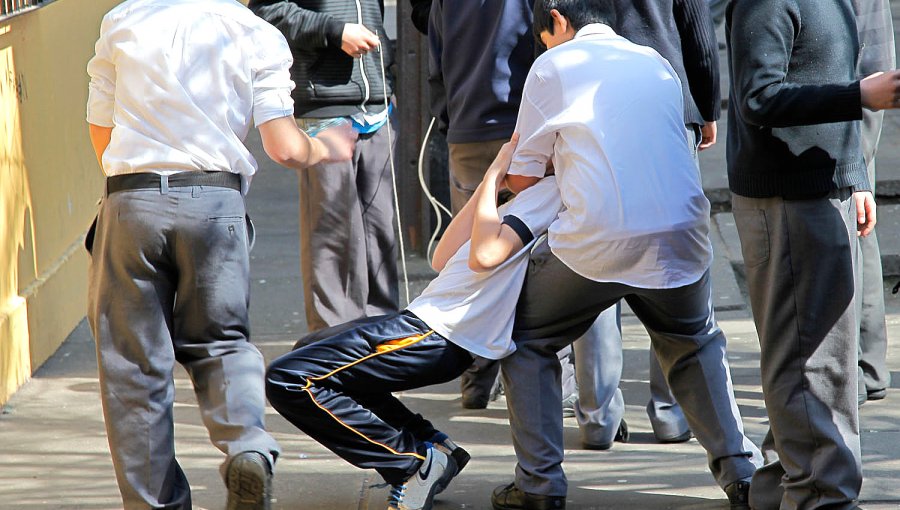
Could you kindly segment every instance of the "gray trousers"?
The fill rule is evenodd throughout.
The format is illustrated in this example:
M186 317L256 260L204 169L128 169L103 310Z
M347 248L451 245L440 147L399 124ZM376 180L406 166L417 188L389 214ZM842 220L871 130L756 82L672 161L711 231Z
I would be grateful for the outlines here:
M300 215L301 271L308 328L311 332L362 317L397 312L399 303L396 228L388 136L389 124L372 133L360 135L352 159L347 162L319 164L300 173Z
M882 264L877 234L874 230L868 237L858 238L860 264L856 265L857 273L856 285L859 290L858 311L859 332L858 369L858 384L859 400L864 400L867 392L878 391L891 387L891 374L886 362L888 340L886 327ZM869 181L874 189L875 183L875 160L868 164Z
M754 199L733 195L733 211L742 247L751 305L760 343L762 388L771 427L763 445L768 463L756 473L751 484L751 506L756 510L783 510L827 508L837 510L855 508L862 480L857 403L857 356L853 266L856 252L855 206L848 188L823 198L806 200Z
M89 277L88 316L96 342L102 402L110 450L125 509L191 509L190 487L175 457L173 411L175 393L173 371L176 360L187 370L193 384L202 418L213 444L227 455L222 473L233 456L244 451L261 452L273 466L280 447L265 430L264 361L258 350L249 342L249 241L243 198L239 192L221 187L192 187L116 192L104 198L96 221Z
M734 397L725 349L725 336L714 320L708 271L697 283L674 289L640 289L617 283L601 283L581 277L555 257L545 242L533 252L517 309L515 332L516 352L501 362L514 446L517 455L516 486L525 492L558 496L566 495L567 483L563 470L563 431L560 399L560 370L555 353L587 331L595 321L598 314L624 298L646 328L666 379L683 409L689 425L708 453L710 468L721 487L752 475L761 460L760 452L744 434L740 416Z

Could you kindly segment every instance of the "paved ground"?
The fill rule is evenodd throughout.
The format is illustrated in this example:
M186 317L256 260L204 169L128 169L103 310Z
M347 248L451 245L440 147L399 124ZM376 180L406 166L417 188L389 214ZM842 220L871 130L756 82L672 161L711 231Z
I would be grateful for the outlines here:
M98 398L93 343L83 323L53 357L0 413L0 509L110 509L120 507L107 448ZM625 373L622 384L628 406L626 416L634 433L630 444L618 444L609 452L580 451L576 424L566 419L567 472L570 480L569 509L727 509L727 504L705 468L705 454L695 440L681 445L658 445L653 439L643 408L647 398L647 335L631 315L624 318ZM296 175L276 167L260 156L263 168L247 201L259 231L252 263L253 292L252 323L254 338L268 360L286 351L305 330L299 276ZM727 210L724 169L724 143L703 154L704 184L720 211L716 216L714 288L718 318L729 339L730 357L738 401L751 439L760 441L767 426L759 385L757 340L736 267L741 264ZM512 479L514 461L503 399L480 412L461 409L455 382L408 393L402 396L410 406L428 416L473 453L473 461L436 503L436 509L487 509L491 489ZM350 467L270 411L269 425L284 448L275 481L276 509L340 510L385 508L386 490L369 486L380 482L376 475ZM865 477L863 508L877 510L900 508L900 393L894 388L885 400L864 405L861 410ZM224 492L216 470L223 456L208 443L186 375L180 371L177 382L176 427L178 454L192 484L196 508L216 509L224 506ZM900 274L900 201L900 115L889 115L883 139L879 171L880 233L888 275L885 282L890 337L900 338L900 299L888 291ZM431 276L422 259L409 260L414 296ZM888 353L896 388L900 388L900 348ZM257 140L250 139L255 154L261 154Z

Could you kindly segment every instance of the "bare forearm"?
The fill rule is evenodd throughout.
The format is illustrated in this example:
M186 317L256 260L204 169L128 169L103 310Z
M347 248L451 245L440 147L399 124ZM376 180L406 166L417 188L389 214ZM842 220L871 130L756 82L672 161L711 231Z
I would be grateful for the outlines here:
M265 151L274 162L287 167L297 169L303 169L321 162L326 157L328 152L326 147L322 141L310 137L304 132L298 128L294 120L288 117L275 119L260 125L259 129Z
M89 133L93 148L99 164L102 169L102 156L109 144L111 139L112 128L99 126L93 124L89 124Z
M441 271L448 261L459 249L463 244L471 238L475 210L478 197L482 194L482 187L480 184L473 195L460 211L454 216L441 238L435 249L431 262L432 268L437 271Z

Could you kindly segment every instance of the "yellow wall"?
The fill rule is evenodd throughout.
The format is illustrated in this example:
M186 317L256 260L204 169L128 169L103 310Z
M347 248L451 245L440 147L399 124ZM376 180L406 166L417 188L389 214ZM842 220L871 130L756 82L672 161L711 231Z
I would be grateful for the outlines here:
M91 149L84 118L87 89L86 62L91 58L102 15L116 4L118 0L58 0L43 7L0 22L0 405L50 356L85 315L87 257L81 245L86 230L93 216L102 187L102 177Z

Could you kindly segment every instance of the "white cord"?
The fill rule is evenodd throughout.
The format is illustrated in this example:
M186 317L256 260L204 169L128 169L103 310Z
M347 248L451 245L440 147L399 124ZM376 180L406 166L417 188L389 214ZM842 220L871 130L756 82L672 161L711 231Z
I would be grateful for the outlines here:
M390 118L387 119L388 129L389 157L392 181L393 195L397 222L399 246L406 301L406 307L410 302L409 280L406 263L405 250L398 195L396 173L394 161L394 153L392 131L390 123ZM385 110L389 117L389 99L386 92L387 82L384 61L383 48L379 41L378 48L382 78L382 83L384 95Z
M421 189L425 194L435 213L436 217L436 226L427 246L426 257L430 260L432 253L432 249L442 226L442 210L448 217L452 218L452 213L431 194L424 177L424 155L430 135L437 119L433 117L426 131L420 150L418 160L418 176Z

